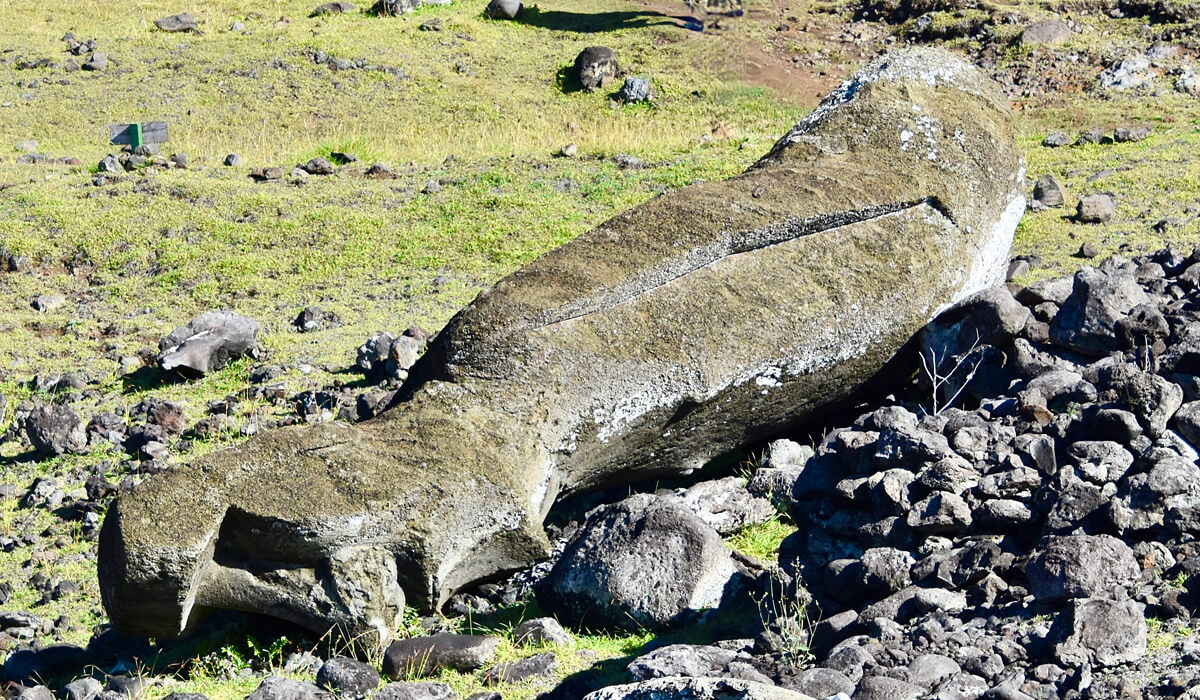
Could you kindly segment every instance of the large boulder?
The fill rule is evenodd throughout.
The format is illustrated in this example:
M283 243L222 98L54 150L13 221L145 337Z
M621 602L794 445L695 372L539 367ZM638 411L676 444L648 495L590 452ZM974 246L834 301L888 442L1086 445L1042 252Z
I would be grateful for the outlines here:
M541 521L556 498L618 481L653 478L696 468L721 454L772 437L854 395L865 385L907 375L885 368L916 331L943 309L1004 279L1014 228L1025 207L1023 173L1006 100L976 68L944 51L914 48L877 59L838 89L745 173L725 181L698 183L632 208L503 279L453 318L417 363L393 406L369 421L282 428L150 478L108 509L98 549L101 596L113 625L122 631L165 638L180 634L208 608L233 608L269 613L318 630L337 624L355 635L373 630L387 639L406 604L432 609L472 582L526 566L551 551Z
M1099 595L1130 586L1139 575L1140 569L1132 551L1123 541L1108 535L1068 535L1047 537L1034 548L1025 569L1033 595L1038 601L1053 602Z
M599 508L590 514L538 590L538 600L561 620L588 628L663 629L700 610L716 607L723 599L737 570L729 551L715 531L682 502L639 493L619 503Z

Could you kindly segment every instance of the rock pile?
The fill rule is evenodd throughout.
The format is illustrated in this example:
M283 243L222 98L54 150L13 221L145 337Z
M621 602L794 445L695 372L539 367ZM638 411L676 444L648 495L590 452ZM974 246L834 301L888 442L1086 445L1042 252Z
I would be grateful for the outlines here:
M920 335L928 373L905 401L891 401L826 434L810 458L794 445L775 443L770 453L797 455L804 463L790 469L786 499L798 529L781 547L779 562L796 615L779 617L752 643L660 649L629 664L632 685L587 697L650 697L645 667L657 668L652 677L732 677L773 684L820 699L840 692L857 698L1128 697L1133 677L1151 694L1200 683L1196 667L1169 668L1170 661L1200 652L1179 639L1166 660L1149 653L1148 620L1186 620L1200 609L1200 551L1200 469L1193 444L1200 436L1200 299L1194 278L1200 271L1200 249L1189 256L1171 248L1133 260L1113 258L1070 277L1040 281L1014 294L1004 287L985 291L942 315ZM970 408L946 407L951 395Z

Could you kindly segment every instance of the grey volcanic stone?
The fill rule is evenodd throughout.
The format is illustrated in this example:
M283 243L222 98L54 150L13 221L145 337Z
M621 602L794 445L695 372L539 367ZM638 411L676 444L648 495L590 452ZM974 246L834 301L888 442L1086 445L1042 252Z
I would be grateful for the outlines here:
M875 60L784 136L754 167L728 181L699 183L650 200L525 266L483 293L452 319L409 372L401 399L372 419L354 424L333 421L260 433L238 447L205 455L145 481L110 504L99 537L100 594L114 627L127 633L167 638L186 630L194 611L230 608L266 612L323 632L332 625L390 640L406 604L432 610L471 583L528 566L552 551L541 522L556 499L619 480L647 479L697 468L718 456L776 436L785 426L828 412L864 385L902 380L882 368L938 310L1003 281L1025 188L1007 100L977 69L947 52L912 48ZM266 574L260 562L279 565Z
M676 492L686 505L706 523L722 535L728 535L746 526L765 522L775 515L776 509L769 499L755 496L749 492L740 477L727 477L722 479L702 482Z
M653 99L653 95L648 77L628 76L625 80L617 95L619 101L631 103L649 102Z
M355 4L342 0L324 3L315 7L310 16L319 16L327 14L339 14L353 12L356 8Z
M1057 345L1090 356L1101 356L1120 349L1115 331L1116 323L1127 315L1136 306L1147 303L1149 299L1130 271L1121 269L1100 269L1085 267L1075 273L1071 295L1063 301L1062 306L1050 325L1050 339Z
M568 646L572 640L571 636L552 616L524 621L513 630L513 639L517 644L524 645L548 644L554 646Z
M795 690L813 697L822 699L842 693L848 696L854 692L855 684L844 674L833 669L822 667L817 667L803 670L790 685Z
M458 700L459 696L446 683L424 682L398 682L384 685L372 696L372 700Z
M1060 627L1067 636L1055 649L1055 655L1063 665L1076 666L1089 662L1099 667L1114 666L1138 661L1146 654L1148 646L1147 626L1143 604L1132 600L1115 601L1103 598L1091 598L1075 601L1056 621L1056 627Z
M335 696L312 683L276 676L272 676L263 680L256 690L247 696L246 700L334 700Z
M500 639L493 636L475 636L446 633L424 637L396 640L387 647L383 661L383 674L393 680L414 676L431 675L441 669L449 669L462 672L472 671L483 667L494 658Z
M486 15L493 19L514 20L519 17L523 9L523 4L518 0L490 0L485 10Z
M159 365L165 370L176 370L187 374L200 375L222 368L231 360L248 354L256 347L259 325L254 320L230 311L210 311L195 317L186 324L177 328L160 341Z
M594 91L600 89L606 80L613 79L620 73L620 69L616 54L612 49L602 46L592 46L586 48L576 57L573 68L575 75L584 89L588 91Z
M189 13L180 13L160 18L155 21L155 25L161 30L169 32L196 31L197 27L197 23L195 17Z
M798 692L756 682L734 679L669 677L649 680L627 685L611 686L585 695L582 700L714 700L718 698L722 700L814 700L809 696Z
M379 673L369 665L359 660L343 657L334 657L326 661L316 673L316 683L321 687L336 693L343 697L361 697L376 689L381 681Z
M853 696L854 700L916 700L925 694L925 688L901 680L883 676L871 676L863 679L858 685Z
M1111 195L1104 193L1083 196L1077 204L1076 220L1085 223L1102 223L1110 220L1116 216L1116 201Z
M667 629L691 613L718 605L736 571L731 555L717 533L677 500L637 494L619 503L599 508L591 513L538 590L538 598L543 606L571 624L588 627Z
M531 678L552 676L555 672L556 664L554 652L547 652L510 662L504 662L496 665L483 674L482 680L485 685L490 686L502 683L508 684L521 682Z
M1047 174L1042 176L1035 182L1033 194L1036 201L1040 202L1047 207L1059 207L1064 206L1066 199L1065 192L1061 186L1052 175Z
M66 453L82 453L87 447L86 425L70 406L62 405L43 405L35 407L23 420L23 429L31 444L39 454L47 457L60 455Z
M1033 550L1025 570L1033 595L1040 601L1051 602L1090 597L1132 584L1141 572L1132 551L1124 542L1108 535L1071 535L1067 536L1052 536L1045 539Z
M640 681L656 678L675 676L696 677L722 677L729 664L740 658L737 652L712 646L685 644L674 644L659 648L628 663L627 670L634 679Z
M1028 45L1046 44L1051 45L1061 43L1072 36L1072 31L1065 23L1057 19L1047 19L1033 23L1024 29L1020 38L1021 44Z

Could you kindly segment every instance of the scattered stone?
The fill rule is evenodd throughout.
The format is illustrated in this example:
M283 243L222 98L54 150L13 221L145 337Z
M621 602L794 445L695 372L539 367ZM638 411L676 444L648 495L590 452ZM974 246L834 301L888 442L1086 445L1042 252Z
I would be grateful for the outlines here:
M180 13L156 19L155 24L160 30L170 32L196 31L198 27L196 19L189 13Z
M369 665L361 661L345 657L334 657L324 663L316 675L316 684L321 687L342 697L363 697L378 687L381 681L380 674Z
M1042 145L1048 148L1059 148L1071 145L1071 137L1060 131L1055 131L1055 132L1046 136L1046 138L1042 139Z
M324 3L318 6L313 10L310 16L315 17L330 14L340 14L352 12L356 11L356 6L352 3L342 0Z
M653 97L649 79L644 77L628 76L625 80L617 95L618 101L626 103L648 103L652 101Z
M814 700L798 692L762 683L733 679L670 677L654 679L632 684L607 687L585 695L582 700L659 700L667 698L689 699L770 700Z
M578 152L578 146L574 143L568 143L563 146L558 153L561 157L574 158Z
M458 700L459 696L446 683L422 682L398 682L384 685L372 696L372 700Z
M1104 223L1116 217L1116 202L1112 195L1104 193L1083 196L1077 206L1075 221L1083 223Z
M556 668L555 656L553 652L547 652L515 661L500 663L488 670L482 677L482 682L487 686L492 686L503 683L508 684L521 682L531 678L545 677L552 676Z
M259 686L245 700L335 700L335 696L312 683L276 676L270 676L263 680Z
M1152 69L1150 59L1147 55L1138 54L1121 58L1099 74L1100 87L1117 90L1128 90L1142 86L1153 80L1155 74Z
M87 446L86 425L70 407L65 405L47 405L34 408L24 419L23 428L30 443L39 454L47 457L70 453L80 454L84 452Z
M241 167L243 163L241 156L230 152L225 158L223 162L226 167Z
M335 171L335 166L328 159L321 157L316 157L309 160L302 168L307 173L313 175L332 175Z
M719 604L736 570L729 552L716 532L678 501L639 494L612 505L602 507L591 513L538 590L538 600L558 617L590 628L663 629L681 623L688 615Z
M1065 192L1053 176L1049 174L1040 177L1035 183L1033 193L1034 199L1042 204L1043 206L1055 208L1064 206L1065 202Z
M572 640L571 635L552 617L543 617L524 621L514 629L513 638L518 645L526 646L544 644L554 646L568 646Z
M1022 45L1056 45L1070 38L1073 34L1069 26L1060 20L1056 19L1048 19L1036 22L1025 28L1021 34L1020 41Z
M160 341L159 365L165 370L200 376L224 367L231 360L251 354L256 347L259 325L253 320L230 311L210 311L197 316L184 325L177 328Z
M591 91L599 90L619 75L620 69L616 54L612 49L604 46L592 46L586 48L576 57L573 68L574 76L578 79L584 90Z
M1101 253L1092 242L1088 241L1083 243L1080 247L1075 256L1076 257L1084 259L1091 259L1096 257Z
M523 9L523 4L518 0L490 0L485 10L486 15L491 19L504 20L515 20L519 17Z
M31 304L34 309L40 312L46 313L54 311L59 309L66 305L66 298L62 294L42 294L35 298Z
M108 59L106 54L98 52L91 55L90 59L86 62L82 64L81 68L86 71L99 71L103 70L107 67Z
M449 669L461 672L470 672L483 667L493 659L499 645L499 638L492 636L475 636L445 633L431 636L396 640L387 647L383 660L383 674L391 680L432 675L441 669Z

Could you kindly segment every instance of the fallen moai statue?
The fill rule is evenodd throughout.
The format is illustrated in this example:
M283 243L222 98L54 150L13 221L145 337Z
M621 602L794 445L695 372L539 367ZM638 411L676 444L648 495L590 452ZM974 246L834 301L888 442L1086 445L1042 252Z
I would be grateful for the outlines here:
M99 574L103 603L116 628L126 633L168 637L180 634L208 608L262 612L322 631L334 625L351 634L378 633L385 643L397 626L405 603L434 608L469 583L526 566L550 552L541 521L556 498L600 485L692 469L731 450L769 437L837 403L874 378L905 342L943 307L1002 280L1015 227L1025 207L1023 173L1006 104L990 81L968 64L945 52L921 48L879 58L832 94L743 175L666 194L619 215L502 280L454 317L416 366L397 403L372 421L283 428L153 477L115 502L100 533Z

